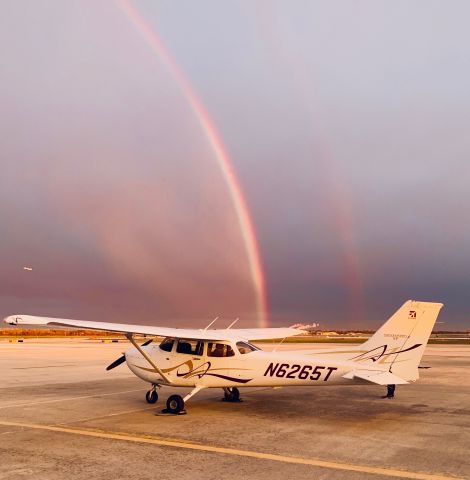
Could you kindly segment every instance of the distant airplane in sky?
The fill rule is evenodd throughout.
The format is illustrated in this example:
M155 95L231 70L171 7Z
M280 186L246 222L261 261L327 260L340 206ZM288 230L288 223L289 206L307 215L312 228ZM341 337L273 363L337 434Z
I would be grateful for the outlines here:
M34 269L31 267L27 266L23 266L23 270L27 271L31 271Z

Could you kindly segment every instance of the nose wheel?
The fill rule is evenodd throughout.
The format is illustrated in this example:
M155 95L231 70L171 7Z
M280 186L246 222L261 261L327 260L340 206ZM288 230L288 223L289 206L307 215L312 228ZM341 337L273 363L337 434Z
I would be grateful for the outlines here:
M224 401L231 402L240 402L240 393L237 387L228 387L223 389L224 391Z
M156 403L158 400L158 394L156 390L156 389L155 385L152 389L147 392L146 393L146 399L147 403L152 404Z

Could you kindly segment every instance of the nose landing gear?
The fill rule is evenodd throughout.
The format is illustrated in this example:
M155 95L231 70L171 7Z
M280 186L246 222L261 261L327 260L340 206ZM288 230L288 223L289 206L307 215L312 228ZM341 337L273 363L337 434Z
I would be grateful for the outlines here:
M147 403L152 404L156 403L158 400L158 394L156 388L158 387L155 385L153 385L152 389L147 392L146 393L146 399Z

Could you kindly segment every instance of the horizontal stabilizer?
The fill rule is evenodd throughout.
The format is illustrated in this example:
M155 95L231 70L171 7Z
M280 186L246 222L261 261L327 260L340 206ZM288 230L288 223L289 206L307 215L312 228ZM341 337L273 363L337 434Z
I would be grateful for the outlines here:
M407 384L407 381L387 371L369 370L356 370L347 373L342 377L347 379L351 379L357 378L381 385L396 384Z

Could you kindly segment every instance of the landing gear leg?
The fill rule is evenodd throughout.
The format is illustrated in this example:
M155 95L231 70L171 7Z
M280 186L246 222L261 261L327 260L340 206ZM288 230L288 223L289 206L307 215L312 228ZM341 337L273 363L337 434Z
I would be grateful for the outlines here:
M166 410L162 411L165 413L178 414L184 412L185 403L193 396L205 387L201 386L196 387L187 395L184 398L179 395L171 395L168 399L166 404L167 406Z
M146 393L146 399L147 403L152 404L156 403L158 400L158 394L157 389L156 391L157 385L155 384L153 384L152 389L147 392Z
M386 395L381 398L393 399L394 397L394 396L396 385L392 384L388 384L390 385L387 385L387 395Z
M223 389L224 391L224 400L228 402L240 402L240 393L237 387L227 387Z

